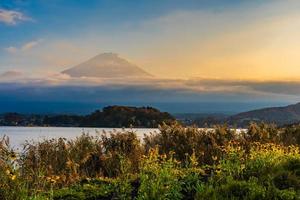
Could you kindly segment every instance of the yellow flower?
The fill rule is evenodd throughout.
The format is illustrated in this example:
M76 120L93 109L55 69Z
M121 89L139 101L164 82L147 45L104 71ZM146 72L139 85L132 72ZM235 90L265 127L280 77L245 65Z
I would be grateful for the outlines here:
M241 170L244 170L245 168L245 164L242 164L241 166Z
M161 155L162 160L163 159L166 159L168 157L166 156L168 155L165 154Z
M8 169L5 171L7 175L10 175L11 173L9 169Z
M10 158L12 161L16 160L17 157L15 152L11 152L10 157Z
M11 180L15 180L16 179L16 175L12 175L11 178Z
M212 156L212 158L215 162L218 158L217 156Z

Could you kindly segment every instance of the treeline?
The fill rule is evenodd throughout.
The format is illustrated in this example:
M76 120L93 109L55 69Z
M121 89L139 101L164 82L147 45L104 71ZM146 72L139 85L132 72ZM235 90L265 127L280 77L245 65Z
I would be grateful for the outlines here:
M3 115L0 119L0 125L5 126L47 126L70 127L116 127L114 128L123 127L135 127L156 128L160 124L164 123L169 124L175 121L175 118L166 112L162 112L157 109L150 107L137 107L115 106L110 106L103 108L103 110L98 110L88 115L24 115L16 113L8 113Z

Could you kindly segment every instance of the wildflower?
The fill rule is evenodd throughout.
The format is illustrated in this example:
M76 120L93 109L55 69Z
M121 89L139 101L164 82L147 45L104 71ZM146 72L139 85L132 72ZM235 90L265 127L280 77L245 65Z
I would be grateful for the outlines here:
M217 156L212 156L213 161L215 161L219 158Z
M190 157L191 164L194 166L197 166L198 164L197 159L194 151L193 153Z
M10 156L10 160L14 161L14 159L15 161L17 157L15 152L11 152Z
M241 166L241 170L244 170L245 168L245 164L242 164Z
M12 175L11 178L11 180L15 180L16 179L16 175Z
M222 170L221 169L217 169L214 171L218 174L220 174Z
M52 184L55 184L57 181L58 180L61 178L58 176L48 176L50 177L46 177L46 180Z
M56 180L51 178L50 182L53 184L57 183L56 182Z
M166 159L167 158L166 154L165 154L161 155L162 160L163 159Z
M5 171L7 175L10 175L11 173L12 172L8 169Z
M142 155L142 159L143 157L144 159L148 157L146 155Z

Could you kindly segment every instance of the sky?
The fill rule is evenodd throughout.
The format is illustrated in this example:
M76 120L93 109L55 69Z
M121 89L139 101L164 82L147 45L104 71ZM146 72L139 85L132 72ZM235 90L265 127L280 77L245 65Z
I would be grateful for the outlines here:
M78 80L71 82L59 72L78 64L96 55L107 52L114 52L134 63L157 78L155 81L141 81L139 86L134 85L134 91L140 95L136 98L142 101L154 91L165 94L172 93L171 97L167 95L164 101L183 101L190 102L207 101L227 101L284 102L288 103L300 101L300 62L299 58L300 46L300 2L293 0L252 1L242 0L91 0L0 0L0 81L5 82L1 85L0 90L8 90L12 88L32 87L36 88L43 83L56 82L55 87L63 87L67 84L75 87L76 83L82 85L83 80ZM117 85L125 91L133 91L132 85L125 81L118 81ZM98 86L105 90L117 81L112 80ZM7 98L22 99L21 97L5 95ZM22 81L14 82L14 77L22 77ZM32 94L29 99L37 98L36 93ZM94 89L90 87L86 92L93 93ZM101 101L96 96L92 102ZM146 95L140 92L152 90ZM44 90L44 97L50 96ZM158 101L153 98L152 102ZM109 99L104 101L113 101Z

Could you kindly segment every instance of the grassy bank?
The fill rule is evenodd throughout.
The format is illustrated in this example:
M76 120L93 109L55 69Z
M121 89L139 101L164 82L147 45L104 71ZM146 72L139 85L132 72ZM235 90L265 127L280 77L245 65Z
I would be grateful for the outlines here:
M109 138L105 133L98 137L94 137L84 134L74 140L58 139L47 140L37 143L27 143L20 152L15 152L9 147L9 138L3 138L0 145L0 199L6 200L31 199L68 199L72 200L81 199L137 199L141 200L172 199L300 199L300 127L278 128L274 126L262 124L261 125L251 124L247 132L238 134L224 126L216 127L215 131L200 130L194 127L186 128L176 124L172 126L162 125L160 133L147 136L140 142L135 133L131 132L115 132Z

